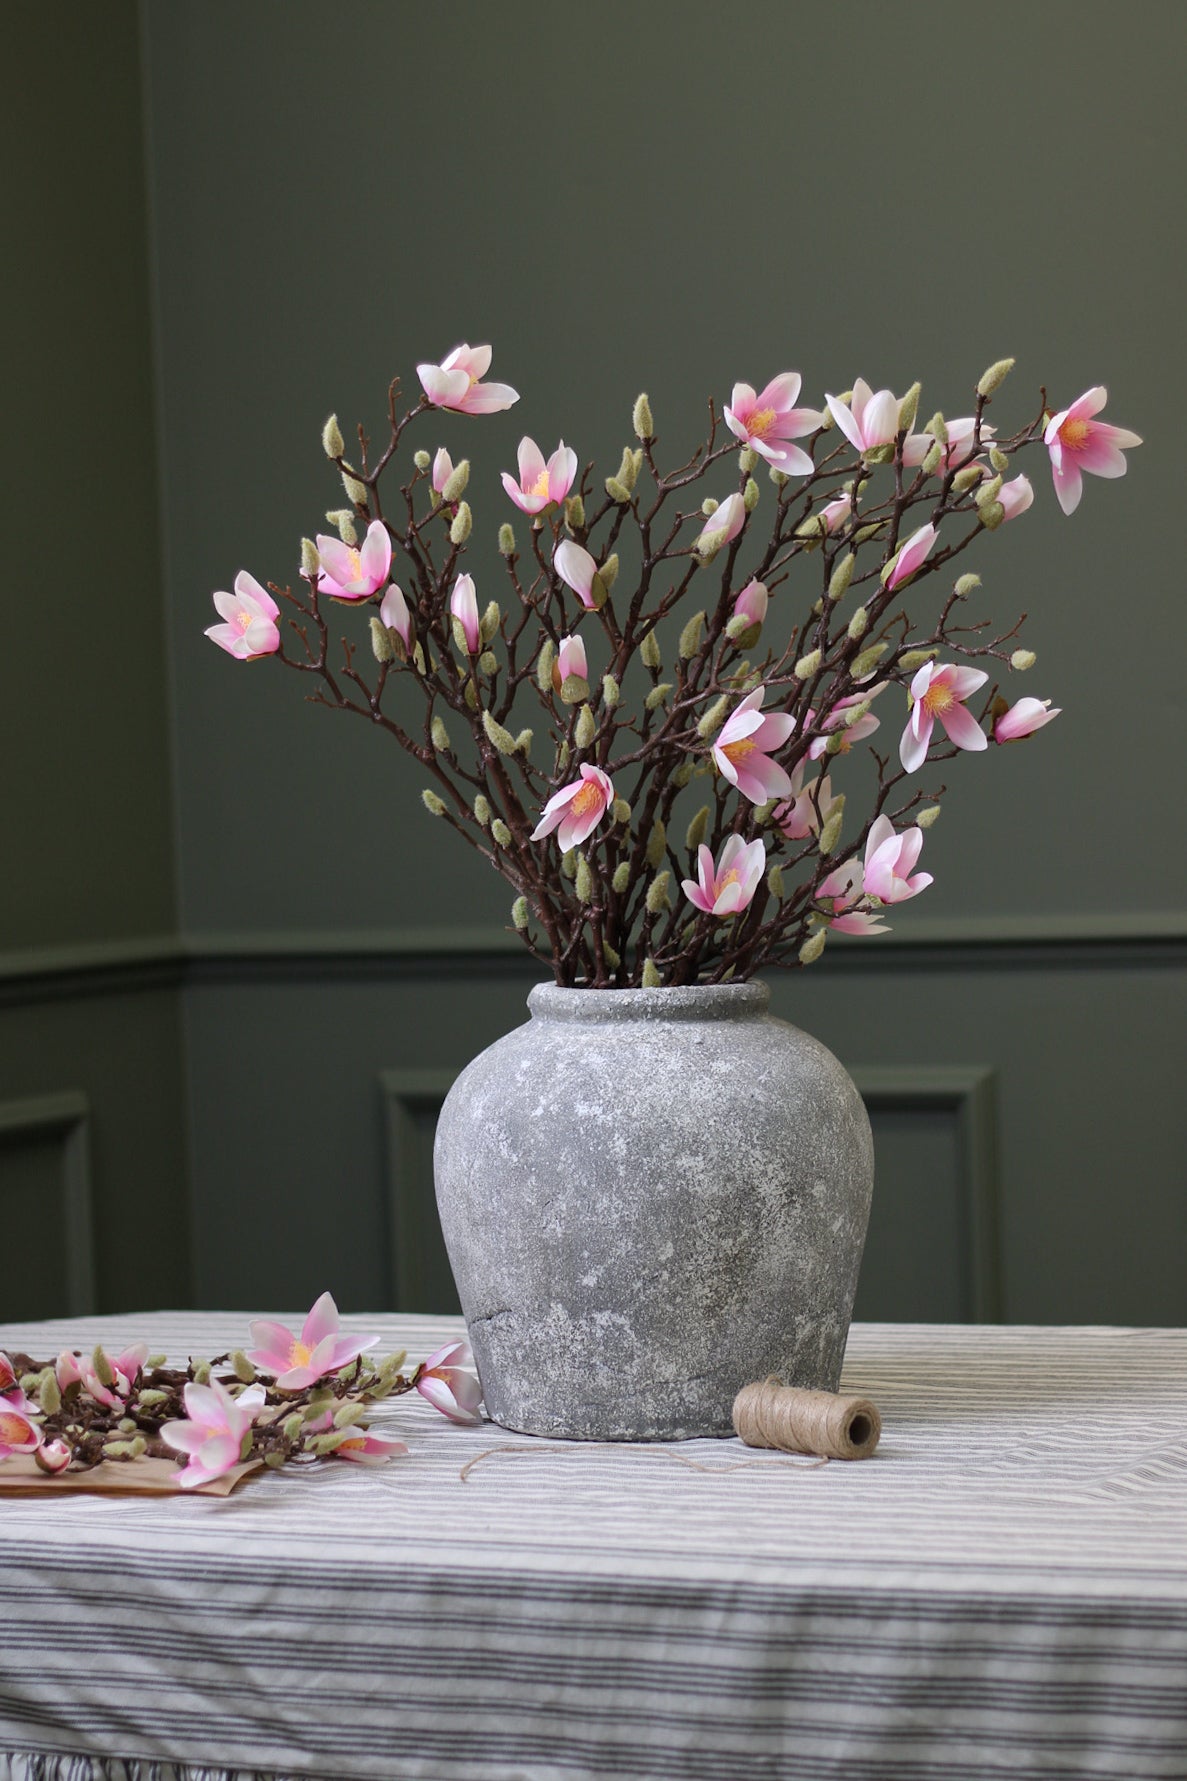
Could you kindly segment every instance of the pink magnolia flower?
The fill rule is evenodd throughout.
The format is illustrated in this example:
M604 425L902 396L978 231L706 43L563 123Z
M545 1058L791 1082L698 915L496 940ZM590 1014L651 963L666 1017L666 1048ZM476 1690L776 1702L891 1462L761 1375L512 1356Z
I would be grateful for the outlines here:
M819 898L831 901L831 911L827 925L836 931L858 935L891 931L879 918L878 912L860 907L864 894L862 869L859 862L850 861L835 869L822 881L817 894Z
M590 553L572 539L564 539L556 547L553 557L553 567L560 578L578 597L587 610L595 610L602 602L593 583L598 571L598 565Z
M1043 435L1049 452L1056 492L1063 511L1070 515L1078 505L1081 497L1083 472L1109 478L1124 476L1127 466L1123 452L1142 443L1141 437L1134 432L1098 421L1094 418L1105 405L1107 392L1104 386L1094 386L1067 408L1052 416Z
M804 785L805 761L799 761L791 776L791 795L789 800L778 805L772 813L775 824L787 839L805 839L819 832L821 820L817 813L818 805L826 823L832 811L834 803L829 775L818 777Z
M749 905L765 871L766 853L761 837L747 844L738 833L727 836L716 864L708 847L702 844L698 850L698 882L683 880L682 887L687 898L699 909L720 918L734 915Z
M55 1364L55 1373L58 1386L63 1393L70 1385L81 1383L82 1373L77 1353L64 1349L59 1355Z
M474 579L467 573L462 573L456 579L450 602L451 613L461 627L468 653L475 657L481 650L481 634Z
M9 1358L6 1354L0 1351L0 1395L19 1389L18 1381L15 1371Z
M938 719L950 740L959 748L974 752L985 750L989 744L985 733L963 703L985 683L989 676L983 671L951 664L943 665L928 661L917 671L910 685L911 712L900 742L900 761L907 772L916 771L926 758L934 722Z
M830 536L850 520L853 509L853 498L851 490L847 490L820 508L818 515Z
M248 1387L236 1398L213 1377L207 1386L188 1382L182 1394L188 1418L166 1422L160 1429L161 1439L174 1450L188 1455L187 1463L178 1480L181 1489L191 1489L223 1475L240 1462L244 1440L265 1400L265 1388L258 1384Z
M1024 512L1032 505L1034 497L1033 487L1028 479L1023 473L1004 484L998 493L997 501L1002 506L1005 520L1009 520Z
M482 1398L481 1386L473 1370L473 1357L467 1344L459 1341L445 1344L428 1357L418 1370L414 1381L416 1389L447 1418L458 1423L479 1423L478 1407Z
M736 492L727 497L706 520L704 527L694 542L693 548L703 556L712 557L726 544L738 536L747 518L743 496Z
M560 503L567 496L575 481L578 465L576 453L561 440L556 450L546 462L540 449L529 436L521 439L518 449L519 482L508 472L501 472L503 485L507 494L524 513L535 516L551 503Z
M108 1387L102 1380L92 1357L79 1357L74 1367L83 1390L96 1401L111 1408L117 1408L129 1394L147 1355L147 1344L141 1342L125 1350L117 1357L106 1357L113 1373L113 1383ZM71 1366L62 1364L68 1357L61 1355L57 1364L56 1372L60 1389L69 1381Z
M929 873L912 873L923 844L923 832L917 825L897 834L889 818L882 814L872 824L867 838L863 874L863 892L884 904L892 904L907 900L927 888L934 880Z
M42 1436L40 1428L32 1419L32 1406L22 1393L0 1398L0 1462L12 1455L34 1453L41 1444Z
M839 745L833 752L837 754L848 754L856 742L864 739L880 728L880 720L871 710L851 724L845 724L846 715L855 707L880 696L888 683L881 682L836 701L820 721L824 733L812 740L808 752L809 760L818 760L828 754L831 733L841 728L842 733ZM810 709L808 713L805 728L810 731L817 723L816 713Z
M392 555L391 540L384 521L377 519L371 522L361 547L348 546L342 540L320 534L314 539L324 569L316 584L318 592L341 601L352 602L368 598L385 584L390 570Z
M340 1334L340 1317L334 1300L329 1292L325 1292L318 1299L306 1317L299 1340L286 1326L267 1320L257 1320L251 1323L252 1340L258 1345L247 1356L261 1371L274 1375L277 1388L283 1391L301 1390L328 1374L336 1372L376 1345L379 1336L356 1338Z
M71 1462L71 1450L63 1439L53 1439L40 1445L34 1455L36 1463L41 1470L50 1474L54 1474L64 1471Z
M580 769L580 778L557 792L547 801L531 839L542 839L556 830L561 853L565 853L585 840L597 826L614 797L613 785L608 775L598 768L584 764Z
M849 406L833 395L826 395L827 405L839 429L856 449L864 453L893 442L898 431L898 417L901 398L896 397L888 388L873 393L869 385L860 376L854 383Z
M491 364L492 350L488 344L473 348L464 343L451 351L440 365L425 363L417 366L418 376L429 402L435 406L469 414L491 413L507 409L518 400L518 393L508 385L481 382Z
M787 442L811 433L820 428L822 417L817 409L795 409L802 382L799 372L786 372L772 379L757 396L751 385L737 382L733 387L731 402L724 410L725 419L732 432L775 467L788 474L810 474L816 466L809 454Z
M379 610L380 621L385 627L396 631L406 652L410 652L412 647L412 626L411 615L402 589L395 583L391 583L385 591Z
M437 496L442 496L446 485L454 473L454 466L449 452L442 446L435 454L431 471L431 487Z
M991 442L995 435L995 428L982 420L979 446L976 441L976 417L961 417L945 423L949 442L942 448L939 472L945 474L951 470L962 467ZM903 464L912 467L920 465L935 442L934 435L926 433L908 435L903 443Z
M765 585L753 578L743 589L736 598L732 616L747 618L752 626L761 626L765 620L769 603L769 595Z
M588 666L585 645L580 635L570 635L561 639L552 672L553 689L559 692L565 681L573 677L588 681Z
M393 1456L407 1454L409 1450L405 1442L366 1430L357 1430L335 1448L330 1457L371 1465L383 1463Z
M268 592L244 569L235 578L233 594L217 590L213 595L213 603L224 622L207 628L205 634L220 647L238 659L253 660L277 651L280 646L280 633L275 621L279 616L279 608Z
M931 551L938 535L936 526L930 522L913 533L899 551L885 579L885 586L892 592L913 576Z
M760 686L742 700L726 720L712 747L712 756L719 771L752 803L761 804L772 798L787 798L792 792L792 783L787 771L769 756L788 741L795 727L795 719L784 712L763 716L761 710L766 690Z
M1050 699L1042 700L1031 697L1024 697L1016 702L1010 709L995 721L992 738L1000 745L1025 738L1039 729L1059 715L1062 708L1052 708Z

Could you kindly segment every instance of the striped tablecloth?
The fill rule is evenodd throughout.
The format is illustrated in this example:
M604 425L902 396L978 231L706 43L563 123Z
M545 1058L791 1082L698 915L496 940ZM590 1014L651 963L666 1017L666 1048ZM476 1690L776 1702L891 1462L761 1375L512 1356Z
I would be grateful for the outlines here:
M1180 1781L1187 1775L1187 1331L857 1326L851 1336L845 1386L871 1394L883 1412L884 1438L875 1460L819 1466L755 1455L733 1440L632 1448L540 1445L497 1429L453 1427L419 1399L385 1406L380 1420L406 1435L412 1454L374 1471L339 1464L254 1479L229 1499L0 1499L0 1777L5 1781L192 1781L214 1775L414 1778L418 1781L660 1781L1027 1781L1039 1777ZM177 1359L241 1343L247 1320L236 1315L160 1314L0 1328L0 1347L42 1353L142 1336ZM453 1319L346 1319L419 1357L461 1328ZM464 1463L505 1442L522 1451L488 1456L461 1482Z

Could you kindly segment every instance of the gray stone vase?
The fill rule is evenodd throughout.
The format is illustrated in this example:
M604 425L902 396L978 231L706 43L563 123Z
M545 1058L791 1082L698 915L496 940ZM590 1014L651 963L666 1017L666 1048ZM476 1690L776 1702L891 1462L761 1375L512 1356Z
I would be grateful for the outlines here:
M837 1389L868 1218L873 1175L872 1137L865 1109L851 1078L821 1043L767 1012L770 991L760 982L738 985L603 991L537 985L528 997L532 1019L488 1048L459 1076L442 1107L435 1142L436 1188L441 1221L489 1412L498 1423L517 1431L562 1438L646 1441L730 1433L732 1401L740 1386L776 1373L795 1386Z

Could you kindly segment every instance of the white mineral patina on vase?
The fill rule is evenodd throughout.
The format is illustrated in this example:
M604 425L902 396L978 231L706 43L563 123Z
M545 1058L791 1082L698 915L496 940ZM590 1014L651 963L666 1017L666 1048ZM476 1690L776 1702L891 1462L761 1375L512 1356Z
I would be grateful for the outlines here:
M869 1212L874 1156L868 1118L852 1079L821 1043L768 1013L766 985L743 985L608 991L537 986L527 999L533 1018L482 1053L459 1077L443 1105L436 1136L435 1171L442 1226L491 1417L510 1429L555 1437L644 1440L730 1433L732 1399L742 1385L775 1372L791 1384L833 1391L838 1385Z

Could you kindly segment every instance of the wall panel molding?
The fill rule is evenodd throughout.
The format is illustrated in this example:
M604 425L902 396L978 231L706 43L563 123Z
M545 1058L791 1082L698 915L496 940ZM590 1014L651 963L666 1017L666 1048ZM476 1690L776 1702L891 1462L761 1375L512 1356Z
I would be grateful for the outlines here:
M10 1147L44 1143L57 1145L65 1278L65 1315L86 1315L96 1310L96 1276L93 1234L93 1200L89 1137L90 1103L86 1095L78 1091L64 1091L53 1094L0 1102L0 1154ZM38 1208L39 1219L44 1217L44 1209Z
M449 1069L394 1068L379 1072L385 1124L385 1187L390 1305L401 1310L435 1311L451 1308L456 1296L436 1219L430 1127L434 1128L442 1102L460 1071Z

